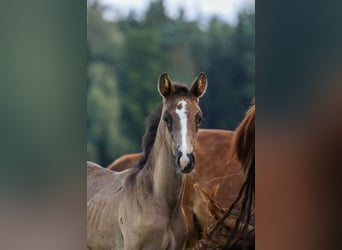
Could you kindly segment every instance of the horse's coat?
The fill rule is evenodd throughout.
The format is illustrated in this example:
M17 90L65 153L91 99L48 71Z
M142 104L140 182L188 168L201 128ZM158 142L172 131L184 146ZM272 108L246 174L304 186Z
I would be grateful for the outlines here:
M221 208L217 207L214 200L210 200L213 210L213 214L220 214L220 218L215 218L213 223L208 229L209 233L201 241L199 248L200 250L222 249L251 250L255 248L254 238L255 239L254 221L252 223L252 217L254 217L254 210L255 174L255 105L252 105L246 113L245 117L236 130L234 138L233 155L241 162L245 175L245 179L238 196L236 200L228 210L224 212ZM237 208L241 211L237 216L233 216L232 212L233 208Z
M185 182L184 174L191 172L194 167L194 150L197 140L198 124L196 117L201 116L201 112L198 103L200 97L204 94L206 87L206 77L202 72L193 84L190 90L183 86L172 84L166 73L160 77L158 90L163 97L162 115L156 132L153 146L149 148L141 168L133 168L120 172L114 172L103 168L93 163L88 163L88 172L87 189L88 193L87 212L88 221L87 244L88 249L123 249L127 250L146 249L157 249L164 250L183 249L186 243L188 231L182 204ZM183 144L184 137L181 132L185 121L176 114L177 106L183 99L186 105L183 103L181 110L186 117L186 145ZM182 161L183 157L188 158L187 162Z

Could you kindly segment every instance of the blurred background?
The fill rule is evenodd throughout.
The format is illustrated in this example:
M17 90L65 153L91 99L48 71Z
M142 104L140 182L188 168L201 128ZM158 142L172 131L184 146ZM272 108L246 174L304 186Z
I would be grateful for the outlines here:
M103 166L110 164L115 158L124 154L141 151L141 138L145 129L145 120L149 113L162 100L157 91L157 81L161 73L167 72L172 80L191 84L199 72L205 72L208 78L208 89L200 104L205 117L201 128L234 129L242 119L254 95L254 77L255 69L254 62L255 48L254 44L255 26L254 1L233 0L229 1L209 0L178 1L166 0L128 0L124 1L110 0L88 0L87 7L87 159L98 163Z

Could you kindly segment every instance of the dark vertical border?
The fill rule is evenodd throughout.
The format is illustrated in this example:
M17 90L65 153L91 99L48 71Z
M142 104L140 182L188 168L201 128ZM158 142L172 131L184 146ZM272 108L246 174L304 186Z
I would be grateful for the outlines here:
M0 17L0 137L0 171L0 195L1 199L0 212L1 221L0 230L0 249L85 249L86 235L86 173L85 169L86 147L86 1L53 1L49 0L25 1L14 0L1 4Z
M256 8L256 139L256 248L265 250L300 249L340 249L339 237L341 230L338 225L341 221L341 199L337 198L340 194L341 166L340 162L342 118L341 114L342 102L342 70L342 53L341 1L257 1Z

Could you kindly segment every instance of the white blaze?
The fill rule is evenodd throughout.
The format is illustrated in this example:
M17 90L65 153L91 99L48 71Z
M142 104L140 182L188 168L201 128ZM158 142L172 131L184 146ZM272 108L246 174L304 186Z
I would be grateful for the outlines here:
M186 167L189 161L190 161L187 155L187 121L186 108L186 104L187 104L185 100L181 100L180 102L179 100L176 110L176 112L180 119L181 131L181 148L182 156L180 159L180 163L181 167ZM180 108L177 107L180 106Z

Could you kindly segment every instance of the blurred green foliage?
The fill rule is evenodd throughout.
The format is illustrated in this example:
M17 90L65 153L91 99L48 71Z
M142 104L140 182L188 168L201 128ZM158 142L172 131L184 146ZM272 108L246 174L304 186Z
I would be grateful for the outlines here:
M209 84L206 95L202 99L201 105L205 120L202 127L211 128L234 129L242 118L254 95L254 31L255 21L254 12L250 10L241 11L236 25L229 24L216 17L212 17L204 28L202 20L190 21L184 19L185 10L180 10L178 18L174 19L167 16L163 0L151 2L142 18L137 18L134 12L117 21L109 21L104 18L105 7L94 1L88 4L88 36L87 40L88 64L87 144L88 160L94 161L105 166L119 156L126 153L139 152L141 139L145 129L145 120L149 113L161 100L157 90L157 80L161 73L168 72L171 78L190 84L201 70L207 74Z

